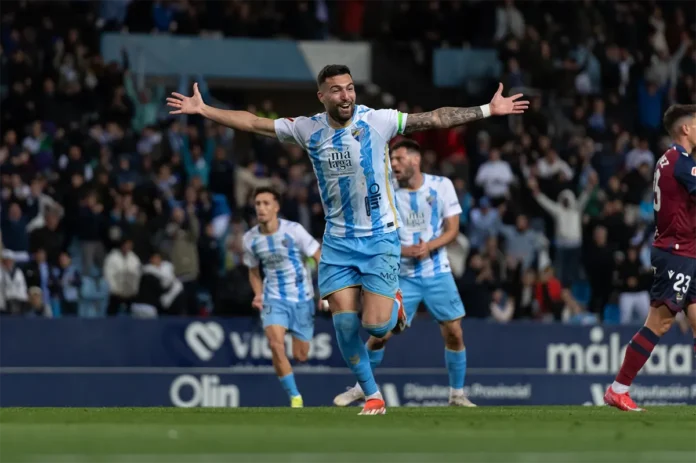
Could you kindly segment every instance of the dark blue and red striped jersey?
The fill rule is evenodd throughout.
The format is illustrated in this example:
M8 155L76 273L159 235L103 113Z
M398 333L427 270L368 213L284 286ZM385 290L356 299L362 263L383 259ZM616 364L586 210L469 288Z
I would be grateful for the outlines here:
M696 160L681 146L675 144L663 154L656 164L653 183L654 197L654 212L656 228L655 239L653 246L677 255L696 258Z

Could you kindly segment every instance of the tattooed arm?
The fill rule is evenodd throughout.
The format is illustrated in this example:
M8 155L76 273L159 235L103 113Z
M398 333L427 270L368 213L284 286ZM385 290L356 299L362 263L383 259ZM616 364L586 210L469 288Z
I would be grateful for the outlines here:
M432 111L421 113L409 114L407 118L404 133L410 133L424 130L453 127L485 118L484 112L481 106L462 108L452 107L445 107Z
M524 95L518 94L508 97L502 97L503 85L499 84L498 90L488 105L464 108L450 107L444 107L430 112L411 114L408 115L404 129L404 133L410 133L429 129L450 128L491 116L517 114L522 114L528 107L529 101L517 101Z

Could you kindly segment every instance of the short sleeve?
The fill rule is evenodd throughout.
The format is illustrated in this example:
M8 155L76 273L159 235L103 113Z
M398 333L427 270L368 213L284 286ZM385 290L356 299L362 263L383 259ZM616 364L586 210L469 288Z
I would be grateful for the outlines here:
M407 118L407 114L391 109L383 109L379 110L375 110L371 118L370 123L376 131L383 135L388 142L398 134L403 134Z
M293 231L295 236L295 239L301 252L306 256L313 256L320 247L318 241L307 232L306 229L299 224L296 224Z
M696 195L696 161L690 156L684 155L680 155L676 163L674 170L674 176L679 183L684 186L691 195Z
M258 258L255 253L253 249L253 237L248 233L243 236L243 264L250 268L257 268L260 264Z
M291 143L304 146L304 142L298 130L297 126L300 118L281 118L274 121L275 132L279 140L284 143Z
M444 204L443 211L443 216L445 218L461 214L462 210L459 200L452 182L449 178L445 178L442 183L441 190Z

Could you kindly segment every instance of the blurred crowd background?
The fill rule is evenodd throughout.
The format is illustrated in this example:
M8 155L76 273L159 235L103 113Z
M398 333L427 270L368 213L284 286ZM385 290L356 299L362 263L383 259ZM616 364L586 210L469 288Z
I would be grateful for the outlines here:
M376 85L360 86L357 96L361 104L417 112L443 106L486 104L498 84L494 79L476 88L436 89L430 80L435 47L496 49L506 92L524 91L533 103L522 117L482 121L460 128L414 134L424 150L423 171L453 178L463 209L459 239L450 246L450 259L469 317L488 318L503 323L518 319L586 323L629 323L642 319L648 310L651 275L649 253L653 233L652 176L654 162L670 146L660 122L669 103L696 103L696 10L693 2L609 1L450 1L388 2L353 0L331 1L170 1L116 0L108 1L3 1L0 40L0 187L2 266L0 273L0 314L48 317L73 316L250 315L252 294L241 259L241 236L255 223L251 194L258 186L275 185L283 194L282 213L320 238L325 226L312 166L300 148L232 131L194 117L170 117L163 96L174 89L167 81L137 81L127 52L117 61L105 62L100 53L100 36L105 32L320 40L369 41L393 53L400 63ZM279 91L251 92L216 87L191 70L207 100L274 118L278 116ZM410 87L400 84L400 74L409 76Z

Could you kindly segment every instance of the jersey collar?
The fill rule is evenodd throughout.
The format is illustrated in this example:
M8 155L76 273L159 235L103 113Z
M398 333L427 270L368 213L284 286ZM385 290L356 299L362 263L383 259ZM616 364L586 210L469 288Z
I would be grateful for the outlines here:
M685 148L678 144L674 143L672 146L672 148L676 149L678 151L682 154L687 155L689 154L686 150Z

